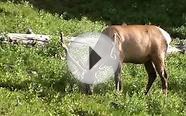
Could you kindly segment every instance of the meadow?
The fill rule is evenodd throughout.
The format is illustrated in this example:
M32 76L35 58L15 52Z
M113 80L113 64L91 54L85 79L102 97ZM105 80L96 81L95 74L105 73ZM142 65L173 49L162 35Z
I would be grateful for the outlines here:
M10 32L25 33L28 28L32 28L35 33L42 34L48 34L52 39L49 45L43 47L37 46L33 47L21 45L1 44L0 47L0 115L3 116L36 116L50 116L56 115L63 116L67 115L92 116L104 116L147 115L164 115L171 116L178 115L182 116L186 115L186 58L185 54L174 54L167 57L166 63L169 76L169 91L167 97L162 94L160 78L158 77L153 85L149 95L145 96L144 93L147 80L147 75L143 66L130 64L125 65L122 71L123 89L122 93L117 93L115 90L113 78L105 83L96 85L94 95L87 95L83 94L80 88L81 84L73 78L68 69L66 61L60 59L60 55L64 56L64 49L60 47L59 34L60 30L68 37L77 35L84 32L90 32L95 31L99 32L106 27L109 20L115 23L121 23L125 22L131 24L135 23L146 24L158 24L164 27L175 37L185 37L186 33L186 27L184 22L186 22L185 14L179 14L178 12L177 20L171 17L175 9L163 12L163 14L169 14L160 16L156 19L152 14L152 19L144 18L142 14L144 6L138 7L138 3L133 3L133 10L129 9L124 13L128 14L134 10L143 9L139 14L135 13L130 17L124 17L123 21L118 17L114 16L116 20L107 18L118 12L118 10L105 11L109 8L109 4L112 9L112 4L106 2L106 8L100 13L108 12L101 18L94 11L91 18L88 14L88 7L83 6L86 10L83 12L81 17L76 16L79 9L75 7L73 11L65 7L66 11L60 14L58 7L61 8L58 4L54 10L48 9L44 6L40 7L34 4L36 2L13 2L2 0L0 3L0 34L3 35ZM178 10L182 13L185 5L181 2L175 3L176 4L180 3ZM151 8L158 14L160 9ZM46 1L53 8L50 0ZM174 4L168 4L171 9ZM147 14L151 14L152 11L147 11ZM163 5L158 8L165 8ZM72 5L67 3L64 5ZM103 6L98 6L96 7L100 8ZM159 1L163 4L165 2ZM130 20L131 18L135 20Z

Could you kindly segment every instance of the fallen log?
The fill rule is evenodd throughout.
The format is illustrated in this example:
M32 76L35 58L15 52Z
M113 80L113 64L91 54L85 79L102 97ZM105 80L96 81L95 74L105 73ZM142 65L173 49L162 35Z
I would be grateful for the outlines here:
M182 42L181 40L179 44L176 44L176 48L182 50L182 53L186 53L186 40L183 40Z
M36 44L40 45L44 45L49 43L50 42L50 38L49 35L34 34L31 29L28 29L26 33L26 34L19 33L15 33L1 34L0 37L0 42L2 43L6 43L21 44L32 45L32 46Z
M6 36L6 37L5 41L16 44L18 43L30 45L33 45L37 44L42 45L49 43L50 39L48 35L32 34L28 34L12 33L8 33Z
M180 41L179 42L179 43L172 45L174 46L170 45L168 47L167 53L170 54L179 53L177 52L184 54L186 53L186 40L182 40Z

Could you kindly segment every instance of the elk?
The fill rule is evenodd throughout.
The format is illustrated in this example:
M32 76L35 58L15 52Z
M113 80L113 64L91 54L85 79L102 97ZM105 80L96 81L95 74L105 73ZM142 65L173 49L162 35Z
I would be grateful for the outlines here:
M174 48L169 45L171 41L171 37L170 36L166 31L159 27L154 25L113 25L104 29L102 32L104 34L111 38L116 44L118 48L120 57L120 62L114 76L116 90L119 91L122 89L121 74L122 64L125 63L144 64L146 71L148 75L148 82L146 88L145 95L148 93L152 85L156 78L158 73L161 79L162 85L162 90L165 95L167 95L168 82L168 78L165 64L165 60L166 56L168 53L168 48ZM85 92L88 94L92 94L93 90L92 85L85 84ZM62 34L61 35L61 42L63 47L67 50L67 48L64 43L63 41ZM177 49L176 50L177 52L181 52L181 50Z
M148 75L148 85L147 83L145 94L147 94L152 85L156 78L158 73L161 79L162 85L162 90L165 95L167 95L168 82L168 78L165 64L165 60L168 48L171 41L171 37L170 36L166 31L159 27L152 25L112 25L114 26L110 26L103 30L102 34L103 33L112 39L117 45L119 50L120 58L120 62L117 70L115 73L115 82L116 90L119 91L122 89L121 76L122 63L144 64L146 71Z

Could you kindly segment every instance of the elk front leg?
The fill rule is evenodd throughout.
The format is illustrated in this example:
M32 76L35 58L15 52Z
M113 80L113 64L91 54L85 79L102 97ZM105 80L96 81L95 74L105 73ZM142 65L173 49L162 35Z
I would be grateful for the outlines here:
M145 66L145 68L148 74L148 83L146 87L146 91L145 94L146 96L149 91L153 83L157 76L156 71L152 62L150 61L149 61L144 64Z
M117 91L121 91L122 87L121 76L121 64L119 64L114 76L115 82L115 86Z
M84 87L85 94L92 95L93 93L93 85L89 84L85 84L85 89Z

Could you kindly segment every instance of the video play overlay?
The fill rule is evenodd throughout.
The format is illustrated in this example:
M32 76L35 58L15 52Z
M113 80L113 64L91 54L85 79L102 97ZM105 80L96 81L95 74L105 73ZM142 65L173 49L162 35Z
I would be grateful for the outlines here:
M67 56L67 60L68 66L70 70L74 77L83 83L90 84L97 84L102 83L106 81L110 78L114 76L114 74L118 67L119 63L119 52L117 47L113 40L107 36L101 33L93 32L88 32L90 33L85 33L78 36L73 39L68 48Z

